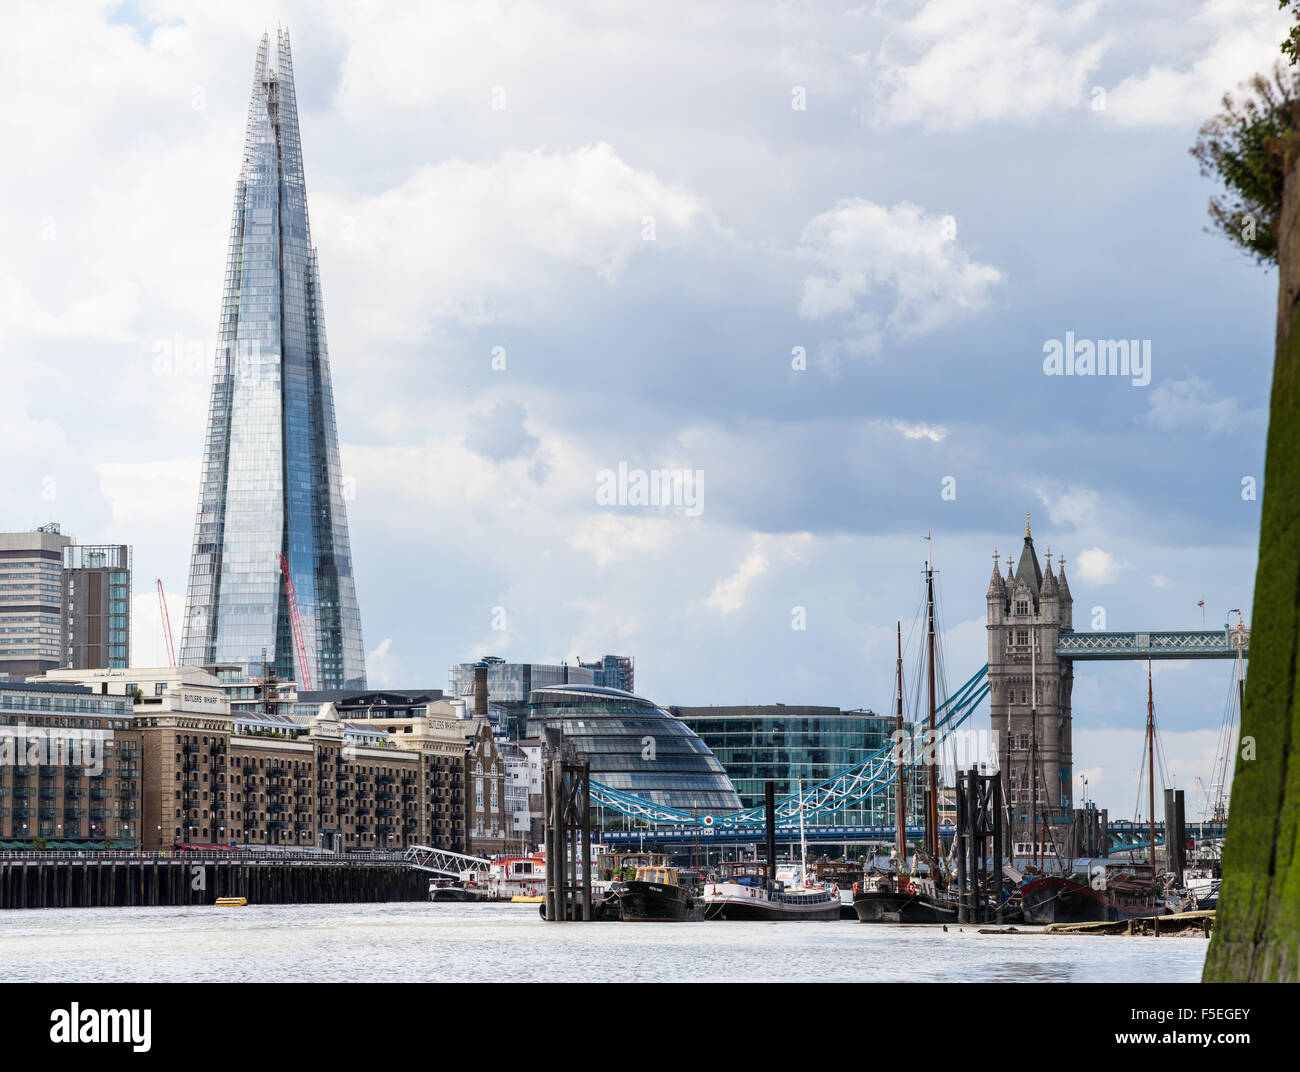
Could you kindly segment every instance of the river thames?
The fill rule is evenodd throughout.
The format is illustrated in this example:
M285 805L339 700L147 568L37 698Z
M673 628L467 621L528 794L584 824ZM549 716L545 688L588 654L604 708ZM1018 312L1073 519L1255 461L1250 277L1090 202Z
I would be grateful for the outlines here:
M1208 944L1202 937L1051 936L1032 932L1010 935L979 934L975 927L891 927L851 922L745 923L740 922L544 924L535 905L402 903L349 905L11 910L0 913L0 979L9 982L92 982L755 981L1198 982Z

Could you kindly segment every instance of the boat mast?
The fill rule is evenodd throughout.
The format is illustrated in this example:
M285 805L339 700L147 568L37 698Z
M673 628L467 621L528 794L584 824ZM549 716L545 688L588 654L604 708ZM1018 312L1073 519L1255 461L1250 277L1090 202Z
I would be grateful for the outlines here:
M1040 866L1040 819L1038 803L1039 767L1037 744L1036 693L1036 663L1037 629L1032 629L1031 637L1031 754L1029 775L1032 789L1032 798L1030 828L1035 866Z
M1156 873L1155 831L1154 810L1155 801L1154 786L1154 715L1152 685L1151 663L1148 659L1148 704L1147 737L1149 794L1149 858L1152 878Z
M906 861L906 794L905 779L907 770L903 749L904 730L902 682L903 674L901 638L901 618L897 622L897 672L896 695L896 734L898 763L896 773L896 782L895 817L897 862L896 871L901 875Z
M807 883L806 843L804 817L804 800L802 796L802 783L800 778L796 783L799 805L801 864L801 876L798 884L800 888L806 887Z
M929 763L929 800L927 821L928 829L928 841L927 850L931 860L937 862L940 854L939 845L937 791L937 737L936 712L935 649L934 598L932 560L932 547L927 552L926 582L927 586L927 661L928 665L929 737L927 756ZM927 541L931 540L931 533L927 531Z

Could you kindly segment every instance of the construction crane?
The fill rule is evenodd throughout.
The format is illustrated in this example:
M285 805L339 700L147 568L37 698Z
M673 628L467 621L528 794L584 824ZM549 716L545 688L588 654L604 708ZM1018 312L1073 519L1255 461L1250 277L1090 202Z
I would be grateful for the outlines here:
M165 642L170 667L175 668L177 664L169 615L165 597L162 579L156 579L156 583Z
M296 595L290 572L287 556L283 552L280 556L281 569L285 580L292 632L297 658L300 683L304 691L313 691L313 686Z

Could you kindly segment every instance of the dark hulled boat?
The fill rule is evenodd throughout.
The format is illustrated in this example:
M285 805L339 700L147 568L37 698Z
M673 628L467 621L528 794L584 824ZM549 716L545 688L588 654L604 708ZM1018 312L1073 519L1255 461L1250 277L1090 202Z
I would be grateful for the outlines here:
M1155 883L1123 874L1107 875L1105 889L1098 889L1078 880L1081 876L1046 875L1033 877L1021 887L1021 896L1025 922L1033 924L1111 922L1160 914Z
M623 921L653 921L668 922L698 920L703 918L702 902L686 887L680 884L678 872L674 867L639 867L634 878L619 886L618 895Z
M928 879L911 877L901 874L866 876L861 885L855 889L853 905L857 920L866 923L913 923L926 924L956 922L956 905L942 898Z

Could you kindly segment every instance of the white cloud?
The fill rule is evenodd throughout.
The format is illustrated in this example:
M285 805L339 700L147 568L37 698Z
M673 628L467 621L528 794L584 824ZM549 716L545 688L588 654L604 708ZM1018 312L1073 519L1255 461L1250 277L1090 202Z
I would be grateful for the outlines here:
M1213 385L1194 375L1183 380L1162 382L1151 391L1145 420L1150 426L1160 431L1169 432L1183 430L1200 431L1210 438L1236 430L1244 415L1254 418L1255 414L1242 414L1236 399L1225 395L1215 389Z
M96 466L101 494L111 507L113 524L127 532L152 525L172 526L178 518L187 516L192 520L198 504L200 462L196 457L156 461L103 463Z
M770 564L762 549L762 537L754 535L751 549L731 576L718 581L704 602L726 616L744 607L749 590L756 580L767 572Z
M892 421L892 427L908 439L927 439L934 443L941 443L947 436L947 429L942 426L919 423L911 423L900 420Z
M1036 488L1035 493L1043 504L1047 507L1050 520L1055 524L1067 524L1077 528L1093 525L1097 520L1100 503L1100 496L1094 489L1070 485L1062 492L1055 494L1042 488Z
M1196 48L1195 60L1153 64L1143 73L1126 78L1108 94L1105 115L1122 126L1171 126L1198 125L1218 110L1222 94L1256 73L1267 73L1280 59L1279 46L1291 20L1291 12L1279 10L1276 4L1244 0L1206 0L1184 26L1170 28L1180 56Z
M574 533L567 538L568 544L576 550L591 555L597 566L601 567L626 558L630 555L663 550L671 543L674 530L674 522L669 519L631 516L619 516L609 513L602 513L584 519Z
M367 339L404 340L421 337L437 317L452 317L477 325L542 307L562 268L577 267L613 286L632 256L689 242L704 210L703 201L689 190L631 166L604 142L565 151L506 151L487 164L453 160L420 168L399 185L374 196L343 197L326 193L313 196L313 220L328 222L313 229L335 286L345 289ZM648 240L646 218L653 218L653 238Z
M977 4L964 0L929 0L897 35L905 43L901 50L893 40L879 54L881 102L875 118L893 124L921 124L933 130L954 130L984 121L1028 121L1049 113L1084 107L1084 94L1105 50L1102 42L1081 40L1097 9L1097 2L1061 4L1042 0L986 0ZM906 58L897 58L898 51L906 51Z
M1079 575L1085 581L1093 584L1102 585L1110 584L1116 579L1120 567L1113 555L1103 549L1094 547L1080 551L1075 560Z
M950 216L931 216L918 206L905 202L889 208L858 198L839 201L834 208L813 218L802 231L798 253L820 271L804 279L799 315L813 321L834 317L848 317L857 336L848 344L851 353L877 353L886 334L902 339L923 335L946 324L961 312L979 309L987 303L989 290L1004 278L997 268L974 261L956 238L956 221Z

